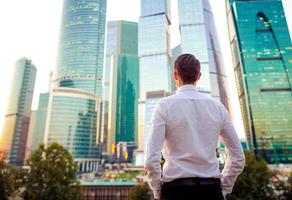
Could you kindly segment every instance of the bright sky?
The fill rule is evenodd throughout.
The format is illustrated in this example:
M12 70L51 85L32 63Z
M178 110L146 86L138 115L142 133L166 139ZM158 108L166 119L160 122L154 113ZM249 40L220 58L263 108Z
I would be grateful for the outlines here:
M56 61L58 38L61 19L61 15L63 0L7 0L1 2L0 21L1 28L0 33L0 44L1 66L0 81L1 79L0 90L0 135L1 135L10 87L14 64L19 57L26 57L31 59L38 69L33 104L33 109L37 108L39 92L47 92L50 71L54 70ZM220 42L228 77L229 87L231 96L235 126L241 138L244 137L242 122L237 97L232 67L232 63L228 41L227 25L225 15L225 0L210 0L214 12L216 25L218 29ZM140 13L140 0L108 0L108 20L125 20L138 21ZM292 0L283 0L283 2L290 31L292 34L292 12L286 12L292 8ZM172 47L179 43L179 39L177 21L173 21L172 30ZM172 5L173 20L177 14L175 7L177 6L177 0L171 0Z

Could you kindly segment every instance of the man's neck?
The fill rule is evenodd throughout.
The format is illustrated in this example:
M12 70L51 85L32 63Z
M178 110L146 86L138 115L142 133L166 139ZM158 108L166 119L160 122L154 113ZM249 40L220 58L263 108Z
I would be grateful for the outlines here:
M182 83L184 84L178 84L177 87L179 88L185 86L195 86L196 88L196 83L191 84L193 83L186 83L188 84Z

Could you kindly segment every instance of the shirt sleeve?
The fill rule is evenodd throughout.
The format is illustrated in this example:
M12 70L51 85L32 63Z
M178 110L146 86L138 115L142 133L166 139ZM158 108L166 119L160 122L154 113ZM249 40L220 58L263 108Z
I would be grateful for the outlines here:
M225 148L227 156L227 160L223 169L222 174L223 175L221 180L223 188L223 192L225 195L231 193L235 182L237 177L242 171L244 167L245 163L245 159L242 147L240 141L236 132L228 116L228 113L224 106L222 105L220 110L223 118L222 129L220 136L221 141L225 146Z
M151 129L146 148L145 162L144 166L148 173L147 177L147 181L150 187L153 191L155 200L156 199L160 199L161 185L161 153L163 146L165 138L166 124L166 117L165 113L162 109L162 108L159 102L156 107L152 116L152 120Z

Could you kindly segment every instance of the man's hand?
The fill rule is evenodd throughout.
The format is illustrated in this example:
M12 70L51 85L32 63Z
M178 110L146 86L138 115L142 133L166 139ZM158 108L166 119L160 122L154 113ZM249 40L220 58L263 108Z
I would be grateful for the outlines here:
M160 200L161 198L161 190L157 190L153 191L154 195L154 199L156 200Z
M223 190L222 189L222 193L225 200L227 193L228 195L227 191Z

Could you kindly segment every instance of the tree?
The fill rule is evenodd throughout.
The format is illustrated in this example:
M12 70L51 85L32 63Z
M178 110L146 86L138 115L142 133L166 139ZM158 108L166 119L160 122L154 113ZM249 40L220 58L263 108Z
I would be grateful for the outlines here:
M14 177L14 171L11 166L8 165L5 161L1 159L0 162L0 200L8 200L8 199L14 191L14 188L12 184L11 184L15 178Z
M284 195L286 198L287 199L292 199L292 172L288 180L288 182L289 186L287 190L284 194Z
M233 193L227 196L227 200L253 200L257 199L259 200L263 199L268 200L272 200L276 199L272 183L271 182L271 178L273 177L273 173L269 170L267 165L265 161L261 158L255 159L250 152L245 152L246 161L246 165L243 171L239 176L234 186Z
M27 179L25 199L34 200L78 200L82 199L81 188L79 185L75 175L77 171L77 166L74 162L72 157L69 152L60 145L56 143L54 143L45 148L45 145L40 145L38 149L34 152L28 162L30 170L29 170Z
M141 185L138 185L132 188L130 191L128 195L128 200L147 200L151 199L150 197L149 190L148 186L145 184Z
M283 183L282 181L280 184L280 190L284 191L283 192L282 196L281 196L282 198L281 199L289 200L292 199L292 173L291 173L288 179L288 181Z
M23 190L24 181L26 177L25 171L24 170L13 167L4 161L4 157L0 157L0 200L7 200L11 197L16 197L20 192L22 188Z

